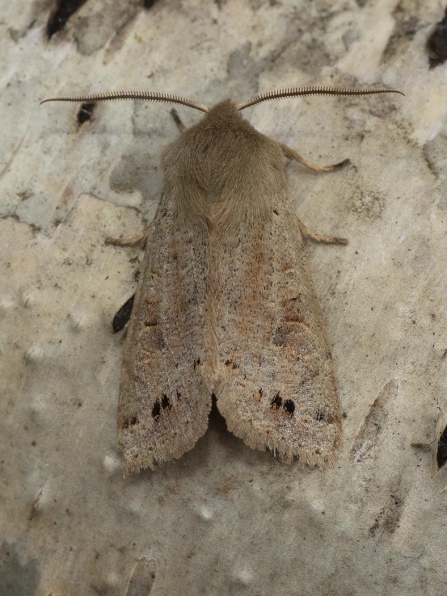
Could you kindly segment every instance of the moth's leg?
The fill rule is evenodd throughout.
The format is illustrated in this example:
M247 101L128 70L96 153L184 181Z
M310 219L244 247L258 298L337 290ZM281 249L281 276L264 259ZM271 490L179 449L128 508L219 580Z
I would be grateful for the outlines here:
M145 245L150 231L151 226L151 222L143 231L143 232L131 238L123 239L119 239L107 237L105 240L105 244L109 245L124 246L133 246L143 241L144 241L143 247Z
M135 294L134 294L122 305L113 318L112 324L113 334L117 333L123 330L126 326L130 319L134 302ZM139 235L126 239L116 239L108 237L105 240L105 244L121 246L132 246L142 242L146 243L151 229L152 221Z
M336 164L326 166L322 166L309 162L303 158L293 149L284 144L279 143L285 157L289 159L293 160L307 167L312 170L317 171L323 171L328 172L337 170L349 164L351 160L346 159Z
M113 334L117 333L123 329L127 324L130 319L134 301L135 295L134 293L120 308L115 315L113 319L112 324Z
M172 109L171 109L170 113L174 120L180 132L180 133L184 133L187 129L187 128L183 123L175 108L174 108Z
M344 238L337 237L326 235L318 234L312 231L297 217L299 227L303 236L310 238L316 242L320 242L334 244L344 245L348 244L348 240Z

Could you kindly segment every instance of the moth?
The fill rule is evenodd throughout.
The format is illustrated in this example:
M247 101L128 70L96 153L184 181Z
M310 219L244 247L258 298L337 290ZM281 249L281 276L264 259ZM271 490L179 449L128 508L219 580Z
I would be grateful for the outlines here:
M272 450L283 462L320 467L333 464L341 439L341 415L333 364L323 318L308 265L303 237L329 243L346 244L344 239L313 233L299 220L289 199L284 157L318 171L333 171L347 162L323 167L308 162L292 149L259 133L241 115L242 110L266 100L311 95L358 95L399 92L393 89L343 89L327 87L303 87L278 90L256 96L239 105L227 99L210 108L178 96L162 93L130 91L47 99L90 103L118 99L140 99L181 104L205 112L204 117L165 148L162 155L164 189L155 217L146 232L146 249L125 342L118 404L118 442L123 454L124 475L175 460L191 449L207 429L213 396L229 430L255 450Z

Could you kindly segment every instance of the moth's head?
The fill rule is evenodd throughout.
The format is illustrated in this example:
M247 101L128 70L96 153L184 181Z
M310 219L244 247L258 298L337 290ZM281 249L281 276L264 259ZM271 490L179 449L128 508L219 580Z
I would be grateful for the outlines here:
M240 116L239 111L238 105L229 99L225 99L225 100L218 102L208 109L207 114L214 118L218 118L220 114L227 116Z
M281 89L257 95L242 103L237 104L229 100L222 101L210 108L204 105L182 97L166 93L135 91L121 91L101 93L81 96L56 97L43 100L41 104L51 101L63 101L89 103L94 103L98 101L107 101L123 99L145 100L180 104L207 113L208 117L213 120L233 118L239 117L239 112L249 107L262 102L291 97L300 97L310 95L341 96L366 95L388 93L397 93L404 95L401 91L390 89L339 88L333 87L319 86L315 87L298 87Z
M226 99L209 108L203 120L205 126L217 127L226 126L232 122L236 123L241 122L242 118L240 111L235 103L229 99Z

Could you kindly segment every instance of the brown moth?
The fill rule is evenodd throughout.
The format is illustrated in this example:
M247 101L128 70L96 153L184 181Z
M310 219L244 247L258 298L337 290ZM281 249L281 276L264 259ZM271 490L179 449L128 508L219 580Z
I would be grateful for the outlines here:
M342 165L319 167L304 160L294 150L259 133L241 115L240 110L265 100L314 94L329 95L356 95L396 92L390 89L341 89L325 87L307 87L280 90L257 96L240 106L227 99L210 108L172 95L129 91L56 99L87 102L115 99L144 99L179 103L205 112L206 116L163 150L164 190L154 219L146 232L147 246L125 343L118 406L118 443L123 452L123 470L125 474L174 460L192 448L207 429L213 395L230 431L252 448L262 450L268 448L283 461L322 467L333 464L341 439L341 414L332 360L323 318L307 261L303 235L318 241L346 244L344 239L314 234L297 218L288 195L284 156L316 170L332 171Z

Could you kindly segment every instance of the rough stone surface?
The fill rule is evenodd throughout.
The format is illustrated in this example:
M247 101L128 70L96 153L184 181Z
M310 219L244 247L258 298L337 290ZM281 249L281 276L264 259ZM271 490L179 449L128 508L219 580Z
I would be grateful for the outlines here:
M445 11L436 0L356 1L167 0L136 2L87 0L48 37L53 2L16 0L0 8L2 139L0 154L0 379L1 387L0 594L21 596L258 594L291 595L438 595L444 593L447 579L444 556L446 529L447 469L431 475L431 453L410 446L435 440L438 419L447 408L446 254L447 94L446 63L431 67L427 43ZM123 337L110 335L113 314L133 292L141 252L103 245L104 236L135 235L152 216L162 187L159 149L178 133L165 104L97 104L90 118L79 124L77 104L37 104L45 96L130 88L177 92L209 105L226 96L242 101L255 92L299 84L386 85L402 89L408 97L312 98L263 104L247 110L246 116L261 131L297 149L307 159L325 164L351 158L351 167L331 174L317 174L289 163L290 191L301 219L315 231L349 237L348 247L308 245L311 265L332 344L345 420L343 449L333 470L305 471L278 463L271 454L252 451L226 431L224 421L213 412L208 433L188 455L156 472L122 479L116 443L116 410ZM179 108L187 126L201 115ZM442 55L442 38L435 45Z

